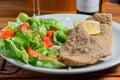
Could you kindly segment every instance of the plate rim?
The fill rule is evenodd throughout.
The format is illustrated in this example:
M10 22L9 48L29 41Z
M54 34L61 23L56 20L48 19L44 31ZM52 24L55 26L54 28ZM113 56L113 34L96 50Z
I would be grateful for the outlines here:
M116 58L104 64L108 64L108 65L100 67L98 65L98 68L93 69L93 68L89 70L83 70L85 69L86 69L85 67L82 71L82 69L80 68L70 70L66 69L51 69L39 67L34 66L30 65L30 67L28 67L29 65L14 59L6 57L1 54L0 55L9 62L15 65L24 69L31 70L32 71L45 73L54 74L77 74L86 73L98 71L106 69L114 66L120 63L120 56L119 56ZM47 16L62 15L72 15L85 16L89 16L91 15L77 14L48 14L44 15L36 16L36 19L38 16L38 18L43 16ZM114 24L118 26L120 26L120 24L116 22L113 21L113 25ZM117 29L120 31L120 27L114 27ZM24 65L20 65L16 63L18 62L21 63L22 64Z

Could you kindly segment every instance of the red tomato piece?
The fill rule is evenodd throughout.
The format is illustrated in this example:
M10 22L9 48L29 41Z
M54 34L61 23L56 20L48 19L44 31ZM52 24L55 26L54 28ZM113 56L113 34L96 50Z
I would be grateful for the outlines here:
M31 33L29 32L30 24L28 22L24 22L26 23L23 23L20 27L21 30L27 33Z
M14 31L6 29L7 30L5 30L2 32L1 33L0 38L5 39L9 37L15 36L14 35Z
M29 48L26 50L29 56L32 56L42 58L46 58L46 56L44 56L38 53L30 48Z
M53 26L50 30L54 30L55 31L56 30Z
M26 50L28 55L31 56L37 57L40 58L51 58L55 60L56 60L58 59L54 56L50 56L50 57L42 55L38 53L30 48L29 48Z
M47 43L48 47L52 47L54 45L52 41L50 41Z
M43 43L45 47L52 47L54 44L49 37L43 37L42 39L42 43Z
M42 40L43 41L47 42L51 40L50 39L49 37L43 37Z
M46 36L50 38L52 38L54 35L54 30L49 30L46 32Z
M42 41L42 43L47 49L48 46L46 42L44 41Z

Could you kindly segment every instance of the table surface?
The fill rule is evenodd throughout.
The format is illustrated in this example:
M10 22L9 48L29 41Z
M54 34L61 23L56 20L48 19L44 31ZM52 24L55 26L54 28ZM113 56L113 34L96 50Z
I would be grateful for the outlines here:
M42 73L34 72L27 70L21 69L20 71L13 74L1 74L3 72L11 72L18 68L18 67L15 66L7 62L7 67L5 67L4 71L0 71L0 75L0 79L13 79L20 80L18 79L27 80L27 79L34 80L51 80L49 79L56 80L74 80L72 79L79 80L120 80L120 64L108 69L101 71L91 73L81 74L72 74L72 76L70 75L58 75L46 74ZM13 8L11 8L9 12L11 13L6 13L8 6L9 8L11 7L15 7L14 5L6 4L5 6L5 2L4 0L0 2L0 28L1 28L5 27L8 21L15 21L15 18L18 13L19 12L23 9L19 8L21 9L18 9L20 5L21 6L23 5L19 4L17 4L18 2L16 4L18 5L16 6L18 10L17 10ZM115 21L119 23L120 23L120 5L111 3L110 2L106 2L103 4L103 8L102 12L108 13L112 13L113 17L113 21ZM28 9L24 9L23 13L24 12L28 13L31 11ZM2 57L0 57L0 65L2 65ZM23 2L19 0L19 2L20 3L21 3ZM14 16L13 14L14 11ZM2 10L3 9L5 10Z

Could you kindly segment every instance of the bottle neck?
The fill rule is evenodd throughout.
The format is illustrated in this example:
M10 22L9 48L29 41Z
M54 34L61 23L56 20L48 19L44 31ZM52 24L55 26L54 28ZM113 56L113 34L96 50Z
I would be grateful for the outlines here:
M99 13L101 13L102 12L103 0L100 0L99 7Z

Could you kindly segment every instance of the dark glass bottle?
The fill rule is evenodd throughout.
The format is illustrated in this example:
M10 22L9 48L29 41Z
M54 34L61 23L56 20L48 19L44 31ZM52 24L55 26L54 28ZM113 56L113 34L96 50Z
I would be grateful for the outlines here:
M95 13L103 11L102 10L102 0L77 0L77 13L80 14L78 13L83 14L93 15Z
M117 0L117 3L120 4L120 0Z

